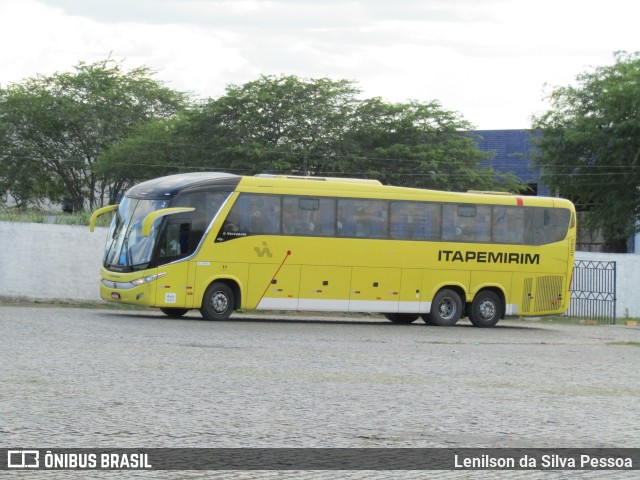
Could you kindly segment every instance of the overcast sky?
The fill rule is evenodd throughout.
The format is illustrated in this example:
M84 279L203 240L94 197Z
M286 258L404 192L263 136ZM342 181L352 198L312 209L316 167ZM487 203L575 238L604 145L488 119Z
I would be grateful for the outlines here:
M306 78L328 77L355 81L365 97L380 97L391 102L439 100L446 109L455 110L480 129L529 128L531 115L545 111L544 97L550 86L574 84L576 75L593 67L612 64L614 50L640 51L640 0L270 0L0 0L0 86L37 75L69 70L80 61L91 62L109 57L123 61L126 69L145 65L157 71L156 78L175 90L191 92L195 97L219 97L228 84L239 84L256 79L261 74L291 74Z

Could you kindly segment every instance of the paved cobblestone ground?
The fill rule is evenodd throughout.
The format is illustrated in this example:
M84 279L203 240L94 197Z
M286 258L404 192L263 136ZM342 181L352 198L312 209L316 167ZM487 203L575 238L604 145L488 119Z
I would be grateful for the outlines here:
M422 322L403 327L370 317L308 317L301 321L289 316L238 315L226 322L206 322L194 313L180 320L171 320L154 311L121 311L0 306L1 445L10 447L420 447L640 447L639 377L640 353L640 328L628 326L580 326L506 320L493 329L477 329L464 322L453 328L426 327ZM549 478L548 472L129 472L125 476L139 478L450 478ZM556 478L600 478L604 472L556 472ZM46 472L46 478L79 478L77 472ZM630 479L629 472L614 472L610 477ZM113 471L94 474L114 479Z

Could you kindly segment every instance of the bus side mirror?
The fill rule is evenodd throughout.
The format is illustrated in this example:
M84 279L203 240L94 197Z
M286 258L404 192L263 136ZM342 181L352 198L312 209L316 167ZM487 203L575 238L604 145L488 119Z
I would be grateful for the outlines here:
M178 213L186 212L190 212L196 209L192 207L174 207L172 208L167 208L154 211L148 214L144 219L142 223L142 230L141 232L143 237L149 236L153 222L157 219L161 217Z
M96 222L98 217L106 213L113 211L117 209L119 205L117 204L115 205L111 205L104 207L101 208L97 210L91 215L89 224L90 232L94 232Z

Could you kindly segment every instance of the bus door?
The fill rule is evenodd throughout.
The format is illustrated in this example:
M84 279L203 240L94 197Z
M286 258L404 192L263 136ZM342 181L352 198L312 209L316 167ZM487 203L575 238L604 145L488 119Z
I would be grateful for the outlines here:
M186 259L193 252L197 239L194 239L190 219L170 217L166 222L157 249L157 257L160 265L157 269L158 278L156 282L156 306L166 308L189 308L193 306L195 272Z

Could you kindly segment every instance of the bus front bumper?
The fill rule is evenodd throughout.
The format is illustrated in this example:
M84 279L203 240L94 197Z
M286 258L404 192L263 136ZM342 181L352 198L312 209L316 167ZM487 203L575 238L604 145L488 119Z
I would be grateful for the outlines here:
M106 301L127 304L145 306L152 306L155 301L155 281L160 277L157 275L152 275L127 281L119 274L117 277L109 272L103 272L100 281L100 294L102 299Z

